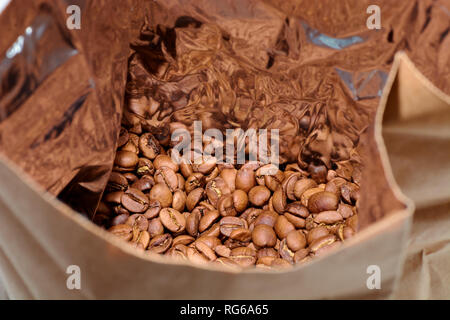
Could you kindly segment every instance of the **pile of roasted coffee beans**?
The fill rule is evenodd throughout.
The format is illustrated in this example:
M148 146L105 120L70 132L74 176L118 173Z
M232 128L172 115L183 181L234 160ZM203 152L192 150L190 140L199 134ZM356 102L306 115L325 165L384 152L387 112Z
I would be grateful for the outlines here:
M157 253L188 260L195 263L215 263L246 268L253 266L265 268L286 267L306 261L336 248L357 231L358 220L355 205L359 195L359 186L337 175L336 171L327 169L324 165L311 164L303 171L297 163L286 164L268 174L263 174L273 167L252 162L241 165L217 164L214 159L198 164L175 163L170 156L170 144L163 145L155 136L148 132L137 135L122 128L112 174L109 179L105 193L94 220L115 235L150 254Z

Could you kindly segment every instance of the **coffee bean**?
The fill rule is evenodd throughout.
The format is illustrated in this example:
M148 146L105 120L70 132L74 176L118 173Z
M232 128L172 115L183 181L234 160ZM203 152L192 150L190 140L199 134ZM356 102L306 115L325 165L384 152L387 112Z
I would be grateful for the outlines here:
M213 211L209 211L200 219L199 226L199 231L202 232L206 230L210 227L212 226L212 225L220 216L219 212L216 210L211 210Z
M246 247L239 247L231 250L230 259L231 259L239 265L244 268L249 267L255 264L256 262L256 251Z
M118 140L118 148L122 147L124 145L128 142L129 138L129 136L128 132L125 128L121 127Z
M269 248L265 247L267 248L262 248L257 251L257 258L259 259L265 257L269 257L278 258L279 256L278 252L273 248Z
M173 239L172 247L173 245L173 247L179 244L186 245L188 245L195 241L195 238L191 236L187 235L180 235Z
M237 172L236 176L235 185L236 189L238 189L242 190L247 193L248 193L251 188L255 186L256 181L255 180L255 175L254 171L247 169L242 169L242 168Z
M148 175L145 175L140 178L140 179L133 183L131 187L139 190L143 192L146 192L150 190L155 185L155 181L153 177Z
M325 183L326 181L327 174L328 170L327 170L326 166L322 165L316 165L312 163L308 166L308 171L310 174L311 178L319 183Z
M164 226L166 228L172 232L177 233L181 232L185 230L186 222L185 217L178 211L172 208L163 208L160 213L159 215L161 220L161 222Z
M273 206L276 212L280 213L280 214L284 212L285 209L287 204L287 200L286 195L282 188L280 186L274 193L272 198Z
M305 248L307 244L305 235L300 231L298 230L294 230L290 232L289 232L286 238L286 243L290 250L294 251L294 252L299 250Z
M308 190L317 186L317 184L314 180L310 179L303 178L296 181L294 187L294 194L296 199L300 200L304 192Z
M172 243L172 237L171 235L166 233L167 234L164 234L158 235L151 239L149 243L148 250L149 251L153 253L157 253L161 254L167 251L170 247Z
M255 225L255 227L261 224L263 224L267 225L271 227L274 227L276 222L279 215L276 212L272 211L264 211L258 215L254 221Z
M299 263L305 259L308 255L309 253L309 249L301 249L297 251L296 251L294 255L294 261L295 263Z
M153 175L155 171L155 169L151 160L142 157L141 159L140 157L138 161L136 173L140 176L147 175Z
M220 246L216 246L215 249L216 254L222 257L229 257L231 253L231 249L230 249L223 245L218 245Z
M248 204L248 195L242 190L235 190L232 195L233 199L234 208L235 208L237 212L241 213L242 212L247 208Z
M166 184L159 183L154 186L153 187L150 191L149 196L150 200L155 200L159 201L159 202L163 208L169 207L172 203L173 199L173 196Z
M231 232L230 237L231 239L236 240L242 242L246 242L250 241L252 237L252 233L247 229L243 228L237 228L239 229L235 229Z
M143 231L148 229L148 227L149 223L147 218L144 215L140 214L133 214L127 219L126 224L138 229L139 231Z
M337 210L341 216L345 219L349 218L350 217L354 214L352 206L348 205L349 204L340 203Z
M208 183L206 187L206 193L210 202L213 206L217 207L217 203L219 198L224 195L230 195L231 193L230 188L229 190L228 186L222 178L216 178Z
M125 191L128 187L128 181L123 174L116 172L111 172L111 174L108 181L106 189L108 192L121 191Z
M133 227L130 226L125 224L119 224L121 225L112 226L109 230L111 233L127 241L131 240Z
M121 199L121 202L124 207L128 210L132 212L140 213L145 211L148 209L149 201L149 200L146 195L139 190L134 188L129 188L123 195Z
M115 217L113 219L111 223L112 226L120 225L121 224L125 224L129 217L129 213L124 213L119 215L118 215Z
M305 219L291 214L287 212L284 215L289 222L293 224L295 228L299 229L300 228L305 228L306 224L306 220Z
M166 184L171 192L174 192L178 187L178 177L175 172L175 171L170 168L166 167L161 167L160 169L156 170L155 175L155 179L156 183L161 183Z
M311 252L315 252L320 249L333 243L336 241L336 237L333 235L326 235L315 240L311 243L309 247Z
M161 222L160 218L155 218L149 221L148 231L152 238L158 235L162 235L164 232L164 228Z
M290 213L290 214L304 218L306 218L309 216L309 212L307 208L300 203L302 202L296 201L295 202L289 203L286 208L286 212Z
M199 224L201 216L200 215L198 212L192 212L186 220L186 230L188 233L189 234L194 237L197 236L198 232Z
M307 236L307 241L309 245L317 239L320 238L329 234L329 232L327 228L323 226L319 226L310 230Z
M179 165L174 161L173 161L171 157L167 155L158 155L153 161L154 166L157 171L163 167L169 168L175 172L177 172L179 169Z
M217 203L217 207L219 212L222 216L235 216L237 215L237 211L234 205L234 203L233 196L228 194L229 195L225 195L221 196Z
M199 188L192 190L188 195L186 201L186 206L189 211L192 211L197 205L201 200L204 197L205 193L204 189L200 188Z
M149 133L144 133L139 139L139 148L141 153L147 158L151 160L155 159L161 152L161 147L159 143L153 135Z
M230 236L233 230L241 228L247 228L247 224L245 220L242 219L237 217L227 216L228 217L223 217L220 221L220 233L228 237Z
M277 217L277 219L274 226L275 231L279 238L282 239L286 238L287 234L293 230L295 230L295 229L294 225L287 220L285 216L281 215Z
M220 173L220 177L224 180L231 192L233 192L236 190L235 183L237 172L238 171L234 168L224 168Z
M252 233L252 237L253 243L259 247L271 247L275 246L276 242L276 236L275 232L272 227L265 224L256 225Z
M191 191L192 191L197 188L201 188L204 186L205 182L205 177L200 173L194 173L194 174L190 176L186 179L185 186L185 190L188 195Z
M269 199L271 195L270 191L267 187L263 186L256 186L249 190L248 198L250 202L251 203L256 206L263 206Z
M203 255L206 259L210 261L214 261L217 258L213 250L203 242L201 241L197 241L196 243L195 241L195 246L199 253Z
M136 166L138 162L138 157L135 153L127 151L118 151L115 158L114 163L116 165L119 167L124 168L132 168Z
M280 243L279 253L281 257L282 258L291 264L294 262L294 255L295 253L291 251L287 244L287 239L283 239Z
M161 209L161 205L159 201L154 199L151 199L149 202L148 208L144 215L147 219L152 219L158 216Z
M314 220L316 223L333 224L339 222L343 220L343 217L336 211L325 211L321 212L315 216Z
M339 202L339 198L333 193L325 191L315 193L309 198L308 203L308 208L310 212L314 213L318 213L324 211L336 210L338 206Z
M176 190L173 195L172 208L173 208L178 211L182 212L184 210L186 203L187 197L184 191L178 190Z

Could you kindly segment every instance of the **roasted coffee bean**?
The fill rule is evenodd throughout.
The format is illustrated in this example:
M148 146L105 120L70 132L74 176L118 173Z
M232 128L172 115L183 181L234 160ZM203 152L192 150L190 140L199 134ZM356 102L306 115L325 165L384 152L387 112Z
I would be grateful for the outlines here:
M254 187L256 183L254 170L253 171L249 169L242 169L242 168L237 172L236 176L235 185L236 189L238 189L242 190L247 193L251 190L250 189Z
M216 210L211 210L213 211L209 211L200 219L199 226L199 232L202 232L206 230L212 226L212 225L220 216L219 212Z
M202 241L196 241L195 243L195 247L201 255L202 254L207 260L211 261L214 261L217 257L212 249Z
M239 264L240 266L245 268L254 265L256 262L256 251L246 247L239 247L231 250L230 259Z
M150 200L157 200L162 205L160 206L164 208L168 207L172 204L173 200L173 196L170 190L167 186L168 185L160 183L153 186L153 187L150 191L149 196Z
M208 236L202 235L204 236L200 236L196 241L200 241L203 242L212 249L214 250L217 246L221 245L221 241L217 237L213 236Z
M324 224L333 224L339 222L343 220L343 217L336 211L324 211L319 213L315 216L314 221L319 224L323 223Z
M305 178L297 180L294 186L294 194L296 199L300 200L304 192L312 188L314 188L318 185L317 184L314 180Z
M289 222L285 216L281 215L277 217L277 219L274 226L275 231L279 238L282 239L286 238L287 234L293 230L295 230L295 228L293 224Z
M198 232L199 225L201 216L198 212L192 212L188 217L186 220L186 230L188 233L190 235L194 237L197 236Z
M208 263L209 261L205 256L198 252L198 250L190 247L188 247L187 250L187 259L193 263L202 265Z
M181 174L185 177L183 178L188 178L190 176L194 173L192 167L192 165L186 162L182 162L181 164L180 162L179 168L181 172Z
M194 173L186 179L185 186L185 190L188 195L191 191L192 191L197 188L202 188L205 184L205 177L200 173Z
M287 243L287 239L282 239L284 240L281 240L279 249L278 251L281 257L282 258L291 264L294 263L294 255L295 253L288 247Z
M138 189L139 190L143 192L146 192L150 190L155 185L155 181L153 177L148 175L144 175L138 180L132 184L132 188Z
M206 187L206 193L208 198L210 202L213 206L217 207L217 203L220 197L224 195L228 195L232 194L228 186L225 181L221 178L216 178L208 183Z
M300 203L302 202L296 201L295 202L289 203L286 208L286 212L290 213L290 214L304 218L306 218L309 216L309 212L307 208Z
M247 229L243 228L240 228L233 230L230 235L230 238L241 242L247 242L251 240L252 238L252 232L251 232Z
M331 252L340 247L342 243L338 241L336 241L332 243L321 247L315 251L314 256L317 257L323 256Z
M211 157L205 161L202 161L202 162L198 164L196 163L192 164L192 168L194 172L199 172L205 175L211 173L216 166L217 162L217 160L215 157Z
M129 136L128 132L125 128L121 127L118 140L118 148L122 147L124 145L128 142L129 138Z
M325 191L315 193L309 198L308 203L308 208L310 212L314 213L318 213L323 211L327 211L336 210L338 207L339 202L339 198L333 193Z
M263 256L265 257L258 258L256 264L258 266L263 265L267 266L271 266L273 261L279 257L267 256Z
M155 218L149 221L148 230L148 231L152 238L158 235L162 235L164 232L164 228L159 217L157 218Z
M240 190L236 190L232 193L234 208L235 208L237 212L241 213L242 212L247 208L248 204L248 196L244 191Z
M159 201L154 199L150 199L152 200L149 200L149 204L148 208L144 214L144 216L148 219L152 219L158 216L161 209L161 205Z
M233 192L236 190L235 183L237 172L238 171L234 168L224 168L220 173L220 177L224 180L231 192Z
M138 157L135 153L128 151L118 151L115 158L114 163L117 166L121 168L133 168L137 165L138 161Z
M140 231L140 232L137 238L134 242L136 243L136 248L143 250L147 249L148 246L150 241L150 234L147 232L149 231L143 230L145 231Z
M286 195L282 188L280 187L274 192L272 200L273 204L273 208L274 208L276 212L281 213L279 214L283 213L287 205L287 200Z
M265 224L256 225L252 233L252 240L255 245L259 247L274 247L276 243L276 236L275 232L272 227Z
M167 155L158 155L153 161L154 166L157 171L163 167L165 167L171 169L175 172L177 172L179 169L179 165L174 161L173 161L171 157Z
M147 158L151 160L155 159L161 152L161 147L159 143L155 137L152 134L148 133L144 133L139 139L139 148L141 153Z
M223 245L218 245L220 246L216 246L215 249L214 248L216 254L222 257L229 257L231 254L231 249L230 249Z
M208 229L201 234L203 236L207 236L218 237L220 234L220 223L218 222L214 224Z
M274 227L276 222L279 215L276 212L272 211L263 211L258 215L254 221L255 225L255 227L261 224L263 224L267 225L271 227Z
M313 252L313 253L324 247L329 245L335 242L336 241L336 237L333 235L327 235L313 241L310 245L309 247L311 252Z
M290 174L287 178L286 177L282 183L282 187L288 199L291 200L295 201L296 200L295 191L295 185L298 180L301 179L301 174L297 172Z
M328 171L325 165L316 165L312 163L308 166L308 171L310 174L311 178L319 183L325 183L326 181L327 173Z
M324 191L323 189L319 187L315 187L307 190L303 193L300 199L303 206L308 207L308 202L311 196L317 193L320 193Z
M171 235L166 233L167 234L164 234L158 235L151 239L149 243L148 250L149 251L153 253L157 253L161 254L167 251L170 247L172 243L172 237Z
M125 224L119 224L121 225L116 225L111 227L109 230L111 233L126 241L130 241L132 239L132 235L133 227L130 226Z
M192 190L188 195L186 201L186 206L189 211L192 211L203 198L205 194L205 193L204 189L200 188L199 188Z
M161 221L165 228L166 228L172 232L177 233L184 231L186 226L186 221L184 216L178 211L172 208L163 208L160 212L159 216L160 216Z
M173 247L179 244L186 245L188 245L195 241L195 238L191 236L187 235L181 235L173 239L172 247L173 245Z
M349 204L354 203L359 199L359 188L356 184L347 182L341 186L341 194L343 199Z
M173 208L178 211L182 212L184 210L186 203L187 197L184 191L178 190L176 190L173 195L172 208Z
M349 204L340 203L337 210L341 216L345 219L349 218L350 217L354 214L352 206L348 205Z
M241 219L242 218L227 216L229 217L223 217L220 221L220 233L228 237L230 236L233 231L233 230L241 228L247 228L247 224L245 220Z
M127 180L129 185L130 185L137 181L138 179L138 177L134 174L130 172L124 172L123 175Z
M123 206L124 207L128 210L132 212L139 213L146 211L148 209L149 201L149 200L146 195L139 190L134 188L129 188L123 195L121 199L121 202Z
M152 161L146 158L139 158L139 161L138 161L136 173L140 176L147 175L153 175L155 171Z
M139 231L143 231L148 229L148 227L149 223L147 218L144 215L140 214L133 214L127 219L126 224L138 229Z
M259 259L265 257L269 257L278 258L279 256L278 252L273 248L268 248L262 248L257 251L257 258Z
M267 187L259 185L254 187L249 191L248 196L249 201L254 205L259 207L264 205L269 199L271 195L270 191Z
M295 251L294 258L294 262L297 263L301 262L308 256L309 252L309 250L307 249L301 249L296 252Z
M167 167L161 167L160 169L156 170L155 175L155 179L156 183L161 183L166 184L171 192L174 192L178 187L178 177L175 172L171 169Z
M128 181L123 174L116 172L111 172L107 185L106 189L108 192L121 191L125 191L128 187Z
M232 195L228 194L229 195L225 195L221 196L217 203L217 208L221 216L235 216L237 215L237 211L234 205L234 200Z
M124 213L119 215L118 215L115 217L113 219L111 223L112 226L120 225L121 224L125 224L129 217L129 213Z
M295 228L299 229L300 228L305 228L306 224L306 220L305 219L291 214L287 212L284 215L289 222L293 224Z
M329 234L329 232L327 228L323 226L319 226L312 229L308 232L307 239L308 244L310 244L316 240L316 239L320 238Z
M115 192L107 193L104 198L104 200L105 202L113 205L117 205L121 204L122 197L124 193L123 191L117 191Z
M286 242L289 249L295 252L306 247L307 244L305 235L300 231L298 230L294 230L290 232L289 232L286 238Z

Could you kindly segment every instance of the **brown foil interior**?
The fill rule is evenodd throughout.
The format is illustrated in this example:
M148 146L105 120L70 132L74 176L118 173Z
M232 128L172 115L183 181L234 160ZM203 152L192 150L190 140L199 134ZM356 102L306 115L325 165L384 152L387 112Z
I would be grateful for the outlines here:
M387 185L373 137L373 119L395 52L405 50L421 71L446 93L450 92L449 27L449 5L442 0L434 1L240 1L114 1L114 5L100 1L70 1L82 8L82 30L68 30L65 26L67 1L44 1L40 0L26 6L13 1L0 16L0 27L8 32L0 38L0 149L46 189L77 210L92 217L111 170L125 96L152 97L157 101L166 101L152 117L141 117L144 124L163 128L172 120L189 122L201 118L204 127L225 128L229 125L244 127L279 128L281 135L281 152L286 161L295 161L299 153L301 161L319 161L346 171L350 164L364 163L360 217L363 226L402 206ZM366 29L367 7L373 4L380 5L383 29L379 30ZM309 114L311 121L307 127L302 127L298 119ZM131 73L129 86L125 88L128 65ZM346 174L360 174L358 170Z

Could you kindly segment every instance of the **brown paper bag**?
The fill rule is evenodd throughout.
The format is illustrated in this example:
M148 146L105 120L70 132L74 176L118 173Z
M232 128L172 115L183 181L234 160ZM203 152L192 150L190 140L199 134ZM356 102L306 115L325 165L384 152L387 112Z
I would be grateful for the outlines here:
M274 298L278 299L325 298L388 298L393 291L400 273L412 216L413 205L400 191L393 179L390 166L382 147L380 156L376 142L382 146L379 123L365 132L361 140L363 156L366 160L360 215L364 229L332 254L286 271L267 272L256 270L241 272L213 267L200 267L159 256L149 256L134 250L54 198L54 194L62 194L62 199L70 203L68 197L91 208L88 204L97 201L105 183L104 179L93 179L98 175L106 177L110 169L122 104L121 97L115 94L123 91L127 50L125 46L137 31L144 12L159 4L137 1L125 7L116 6L117 20L104 18L108 11L103 4L88 1L85 18L92 31L71 37L80 54L66 61L69 66L58 71L92 67L92 74L82 75L82 79L73 78L78 83L89 83L92 76L95 86L88 89L90 93L79 108L76 100L71 102L75 109L82 110L83 119L103 117L105 134L100 138L93 130L85 132L85 137L94 139L92 144L82 145L76 161L72 160L71 149L62 147L64 143L71 142L81 123L76 120L62 123L69 126L71 130L55 131L51 125L44 137L59 133L52 152L45 148L31 155L36 162L30 167L26 161L29 150L18 153L11 149L7 154L9 159L2 156L0 163L0 273L10 298L61 298L74 299L79 298L96 299L100 298L219 299ZM69 290L67 284L69 276L66 272L72 265L79 266L81 274L81 290ZM60 119L67 107L64 97L53 97L49 101L42 92L41 107L55 106L60 112L56 118ZM59 1L39 1L32 10L50 10L60 21L63 17L55 8L64 9ZM70 166L42 162L63 149ZM377 266L381 273L381 289L371 289L371 266ZM101 45L92 45L99 39L98 32L114 32L104 45L112 46L108 54ZM388 84L397 79L399 88L405 85L395 67L389 76ZM42 175L45 165L61 170L48 177ZM26 25L31 24L35 16L25 11L22 18ZM95 54L105 55L100 64L91 64ZM130 18L131 28L124 30L121 23ZM113 98L104 92L111 86L115 89ZM385 89L380 110L386 102L389 90ZM100 22L112 20L117 24L112 27ZM74 95L83 97L83 85ZM394 65L400 65L405 58L397 58ZM140 14L130 14L130 6ZM85 196L86 202L81 201L77 195ZM35 149L43 147L37 140ZM56 74L54 82L63 77ZM11 138L15 128L9 128ZM118 70L108 69L113 64ZM64 103L59 108L55 101ZM24 170L34 178L29 179ZM153 17L163 20L168 17ZM45 82L51 87L52 82Z

